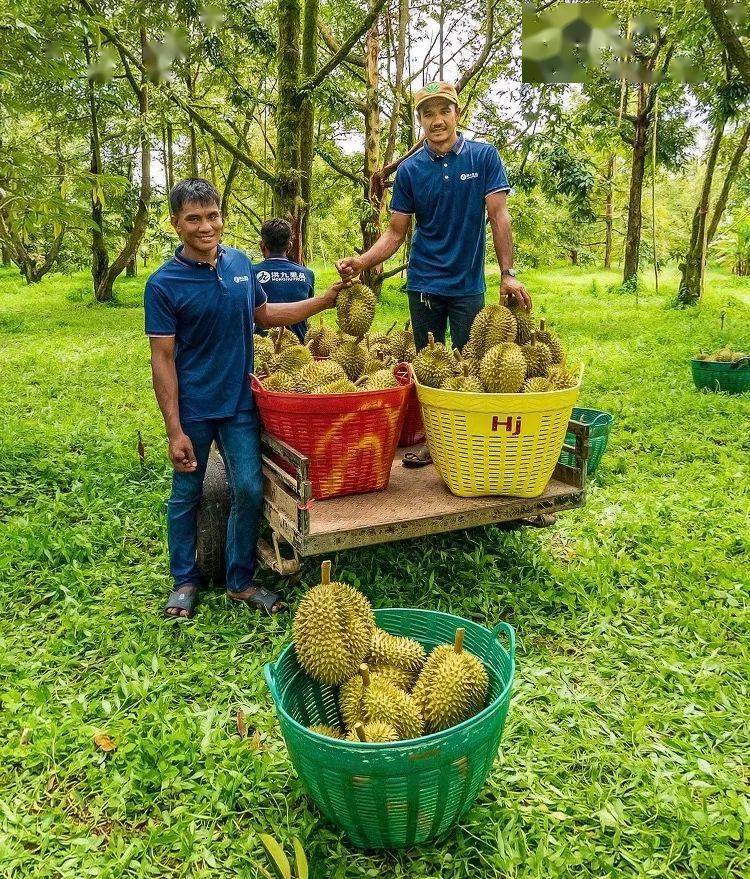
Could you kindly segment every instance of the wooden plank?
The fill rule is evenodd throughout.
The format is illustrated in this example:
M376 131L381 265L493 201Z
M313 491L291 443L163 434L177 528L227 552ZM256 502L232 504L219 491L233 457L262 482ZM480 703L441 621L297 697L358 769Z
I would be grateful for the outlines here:
M275 454L280 457L294 467L297 472L299 482L307 481L309 477L309 459L288 444L266 432L262 432L261 437L261 443L262 451L271 454Z
M268 473L264 470L264 499L265 503L298 527L299 525L299 512L298 503L296 497L287 491Z
M263 456L262 463L262 467L264 476L278 485L286 487L287 490L297 498L299 498L298 485L298 480L287 472L273 461Z

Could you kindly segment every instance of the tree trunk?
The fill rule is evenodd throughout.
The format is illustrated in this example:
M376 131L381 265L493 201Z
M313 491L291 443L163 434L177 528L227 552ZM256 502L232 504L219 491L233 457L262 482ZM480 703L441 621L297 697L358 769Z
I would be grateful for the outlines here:
M650 120L645 111L646 103L646 93L645 86L642 82L639 86L638 101L638 111L634 125L628 216L625 246L623 284L636 280L639 266L639 257L642 221L642 196L648 133Z
M103 206L100 195L100 183L97 178L103 173L97 104L94 83L88 79L88 96L90 123L89 133L90 149L90 171L92 175L91 204L92 232L91 248L92 258L91 269L94 293L98 301L107 301L99 299L100 286L108 271L109 260L104 233ZM88 39L84 38L84 45L87 64L92 63ZM105 290L101 295L107 295Z
M611 269L612 253L613 208L614 190L614 164L615 158L613 153L609 158L607 167L606 184L605 223L605 240L604 269Z
M367 206L365 215L361 221L361 226L363 241L363 251L369 250L381 235L381 214L383 198L375 194L371 197L370 178L379 170L381 124L378 91L378 61L380 46L378 19L376 19L366 36L366 78L367 82L365 97L364 194L364 199ZM377 277L382 271L382 264L365 271L363 281L371 287L377 286Z
M395 54L394 99L392 113L389 123L389 127L383 163L385 165L392 163L395 152L396 139L401 109L403 86L403 78L406 54L406 41L409 13L409 0L399 0L398 15L398 34Z
M277 144L276 151L276 177L273 188L273 209L276 216L286 218L292 225L293 235L290 247L290 258L298 262L302 262L301 207L300 116L299 76L300 72L300 37L301 13L299 0L278 0L278 93L276 113Z
M706 223L712 182L727 119L722 118L715 127L707 161L700 198L694 212L691 230L691 236L685 261L681 265L681 279L678 290L677 301L683 305L693 305L700 299L703 268L705 257L705 244L707 237Z
M166 127L166 180L168 194L175 185L174 176L173 136L173 131L171 122L167 120Z
M312 185L313 163L315 148L315 120L314 105L310 94L306 92L301 101L300 116L300 166L302 174L300 184L300 196L302 201L300 231L301 240L300 247L304 259L309 261L310 253L308 241L309 218L312 205ZM303 19L302 52L302 76L304 81L314 75L317 65L317 23L319 7L319 0L306 0Z
M569 253L571 260L572 266L578 266L578 261L579 251L574 248L569 249Z
M141 175L138 205L132 224L132 229L127 236L122 249L105 273L95 291L96 301L110 301L114 299L113 286L115 280L135 257L148 224L148 214L152 191L151 182L151 146L147 128L148 118L148 84L144 73L141 78L140 87L137 94L141 135L140 141ZM141 41L142 53L146 46L146 31L141 27Z
M707 233L707 243L710 244L715 235L728 201L729 195L737 176L750 139L750 123L745 128L732 156L719 196L716 202Z
M4 242L0 248L0 258L3 267L9 267L12 261L11 258L11 253L10 246Z

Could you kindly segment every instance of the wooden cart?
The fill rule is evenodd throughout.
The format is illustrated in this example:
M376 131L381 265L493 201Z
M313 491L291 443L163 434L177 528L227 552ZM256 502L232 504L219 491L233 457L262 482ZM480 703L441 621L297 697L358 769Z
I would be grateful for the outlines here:
M264 486L264 515L270 526L270 538L258 541L259 561L280 574L289 576L299 571L301 558L398 540L492 524L547 526L553 523L557 512L584 505L589 426L571 420L567 430L575 436L575 445L563 447L575 457L574 467L559 463L542 496L528 499L499 496L472 498L456 497L449 492L432 465L412 470L401 465L402 450L396 450L388 487L382 491L317 501L312 499L308 459L286 444L267 434L262 435ZM229 506L228 489L223 464L217 452L209 460L198 524L198 561L205 575L216 583L222 581L226 524ZM290 473L276 463L272 456L289 464Z

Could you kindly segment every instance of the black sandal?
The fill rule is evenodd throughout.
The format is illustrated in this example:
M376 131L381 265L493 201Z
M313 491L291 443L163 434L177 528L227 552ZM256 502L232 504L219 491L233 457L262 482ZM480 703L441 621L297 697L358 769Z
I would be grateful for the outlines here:
M188 583L172 591L169 596L164 611L164 616L169 619L189 619L193 617L198 598L198 584ZM186 610L187 614L175 613L168 613L170 609Z
M286 609L286 604L282 601L282 596L262 587L256 587L254 592L249 596L242 598L234 596L242 594L242 592L238 593L227 590L227 596L230 600L252 606L256 609L265 611L269 616L277 614ZM278 605L277 610L272 609Z
M432 460L428 448L424 448L416 452L406 452L402 458L402 466L409 468L416 468L425 466L431 464Z

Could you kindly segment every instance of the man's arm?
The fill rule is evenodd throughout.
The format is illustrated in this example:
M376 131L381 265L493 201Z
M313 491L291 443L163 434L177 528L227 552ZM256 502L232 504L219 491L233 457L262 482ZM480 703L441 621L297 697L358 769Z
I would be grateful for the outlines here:
M388 229L382 234L371 248L361 255L347 258L338 261L335 266L343 279L347 280L374 266L382 264L400 248L406 238L411 222L411 215L394 211L392 213Z
M488 194L485 200L497 259L501 270L513 267L513 245L510 216L507 207L507 193L498 191ZM515 299L517 303L527 310L531 310L532 304L531 299L523 284L512 276L501 276L500 292L502 296L507 296L510 300Z
M280 326L288 326L302 321L322 311L334 307L339 291L351 285L349 281L337 281L320 296L314 296L305 300L288 303L272 303L266 302L256 308L254 312L255 323L262 329Z
M193 472L197 466L192 443L182 429L179 415L178 382L174 359L175 336L153 337L149 338L151 350L151 359L153 386L159 407L162 413L169 442L169 456L175 469L181 472Z

